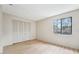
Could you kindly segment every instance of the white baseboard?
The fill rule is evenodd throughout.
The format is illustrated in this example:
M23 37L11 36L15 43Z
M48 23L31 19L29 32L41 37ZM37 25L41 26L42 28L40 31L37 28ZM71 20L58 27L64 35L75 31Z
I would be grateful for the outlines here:
M4 53L3 52L3 47L0 47L0 54Z

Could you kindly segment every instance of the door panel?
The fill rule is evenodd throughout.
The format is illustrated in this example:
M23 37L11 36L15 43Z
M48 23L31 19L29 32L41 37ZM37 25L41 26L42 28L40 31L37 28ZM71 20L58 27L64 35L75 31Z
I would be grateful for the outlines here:
M29 22L25 22L21 21L13 20L13 41L14 43L22 41L29 40L30 38L30 27L31 27Z

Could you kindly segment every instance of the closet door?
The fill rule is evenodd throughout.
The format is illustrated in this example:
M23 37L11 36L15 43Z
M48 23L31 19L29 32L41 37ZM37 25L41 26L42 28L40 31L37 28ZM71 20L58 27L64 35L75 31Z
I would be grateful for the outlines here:
M18 36L19 32L19 22L15 20L13 20L13 43L17 42L19 38Z
M30 38L31 33L30 35L31 28L30 27L30 23L26 22L28 23L24 22L23 25L23 38L24 40L29 40ZM27 38L28 39L26 39L26 38Z
M31 39L30 38L30 23L26 22L19 21L15 20L13 20L13 41L14 43L23 41Z
M23 39L23 22L19 21L18 22L18 26L19 24L18 29L20 29L16 32L18 32L18 41L22 41Z

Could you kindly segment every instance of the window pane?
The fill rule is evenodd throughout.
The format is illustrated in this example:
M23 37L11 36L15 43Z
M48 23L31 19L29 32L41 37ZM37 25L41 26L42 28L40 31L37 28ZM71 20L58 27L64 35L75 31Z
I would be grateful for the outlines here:
M63 18L62 21L62 34L72 34L72 21L71 17L67 18Z
M61 21L62 20L58 19L54 21L54 32L56 33L60 33L61 31Z

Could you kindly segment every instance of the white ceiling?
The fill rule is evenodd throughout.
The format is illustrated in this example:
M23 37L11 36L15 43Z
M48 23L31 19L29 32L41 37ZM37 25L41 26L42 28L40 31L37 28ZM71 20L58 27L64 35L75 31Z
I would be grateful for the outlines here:
M79 4L14 4L11 6L7 4L8 5L4 4L6 5L2 5L3 9L3 12L9 13L10 14L15 15L19 17L21 17L27 19L34 20L35 21L43 19L47 17L53 16L56 15L67 12L73 10L78 9L79 8Z

